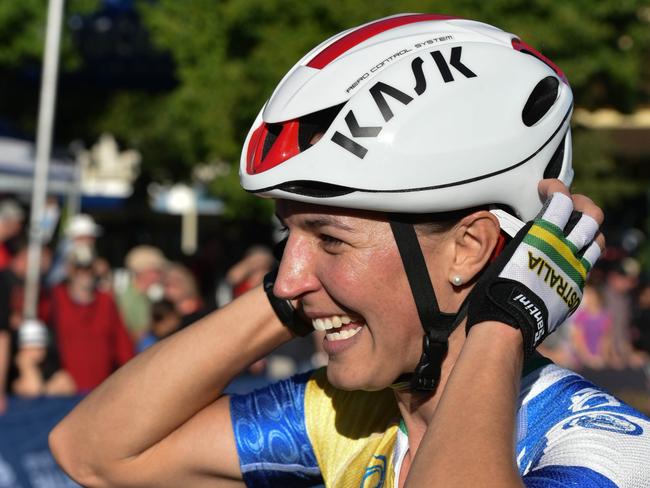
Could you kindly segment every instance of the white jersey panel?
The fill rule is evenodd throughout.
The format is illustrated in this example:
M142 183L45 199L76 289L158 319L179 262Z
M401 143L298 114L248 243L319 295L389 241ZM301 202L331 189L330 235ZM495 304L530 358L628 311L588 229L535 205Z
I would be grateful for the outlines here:
M517 462L522 475L549 472L570 473L578 469L599 475L612 483L608 485L623 488L650 488L650 419L574 373L551 364L534 372L524 379L520 398L521 404L518 414Z

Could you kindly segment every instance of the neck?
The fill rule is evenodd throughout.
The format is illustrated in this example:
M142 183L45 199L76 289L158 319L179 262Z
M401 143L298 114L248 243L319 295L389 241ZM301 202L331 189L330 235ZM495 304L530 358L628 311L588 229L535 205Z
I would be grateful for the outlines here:
M68 289L70 296L74 302L81 304L86 304L91 303L94 299L94 288L85 284L72 282L68 285Z
M439 402L444 392L449 377L465 341L465 321L463 321L450 336L447 355L442 363L440 383L434 392L420 392L409 390L396 390L395 393L399 409L407 429L409 441L409 455L412 460L425 433L435 414Z

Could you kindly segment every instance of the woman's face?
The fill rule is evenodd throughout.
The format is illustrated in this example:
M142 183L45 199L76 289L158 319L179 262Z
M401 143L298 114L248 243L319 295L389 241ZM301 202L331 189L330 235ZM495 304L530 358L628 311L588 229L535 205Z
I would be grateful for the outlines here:
M329 357L328 378L335 386L345 389L381 389L391 384L400 374L413 371L421 355L423 332L405 272L388 222L369 212L343 211L327 207L283 201L277 203L278 215L289 233L274 290L277 297L298 300L301 309L317 328L324 325L329 327L323 345ZM429 268L436 291L442 286L435 270L435 263L429 262ZM431 246L427 241L426 250L429 256L436 255ZM446 259L443 252L439 259Z

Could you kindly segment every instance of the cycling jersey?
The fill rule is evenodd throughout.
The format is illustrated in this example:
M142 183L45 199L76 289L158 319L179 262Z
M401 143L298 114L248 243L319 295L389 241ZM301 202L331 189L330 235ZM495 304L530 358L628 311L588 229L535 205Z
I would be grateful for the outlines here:
M335 388L327 381L325 369L299 375L246 395L231 397L231 416L243 476L247 486L301 487L324 484L329 487L396 487L402 462L408 450L408 435L400 416L393 392L389 389L377 392L343 391ZM524 376L518 401L516 454L520 475L528 488L596 487L650 487L650 419L575 373L550 363Z

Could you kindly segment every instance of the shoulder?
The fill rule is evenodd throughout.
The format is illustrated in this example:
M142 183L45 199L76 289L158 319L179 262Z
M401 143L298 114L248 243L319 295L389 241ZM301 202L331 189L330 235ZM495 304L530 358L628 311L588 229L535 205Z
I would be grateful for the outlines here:
M378 392L346 391L340 390L331 385L327 379L325 368L292 377L246 395L235 395L231 397L230 410L242 472L249 481L272 478L279 482L278 475L289 467L305 476L322 476L327 480L334 479L341 466L352 466L363 452L391 452L392 445L385 435L390 430L393 435L397 428L397 408L392 392L386 390ZM364 463L373 456L361 456Z
M650 485L650 474L644 474L648 479L639 480L638 466L650 459L650 419L614 396L575 373L554 365L549 365L532 372L523 379L518 416L517 458L521 474L525 475L559 470L563 476L584 476L586 472L593 476L604 476L618 487Z

